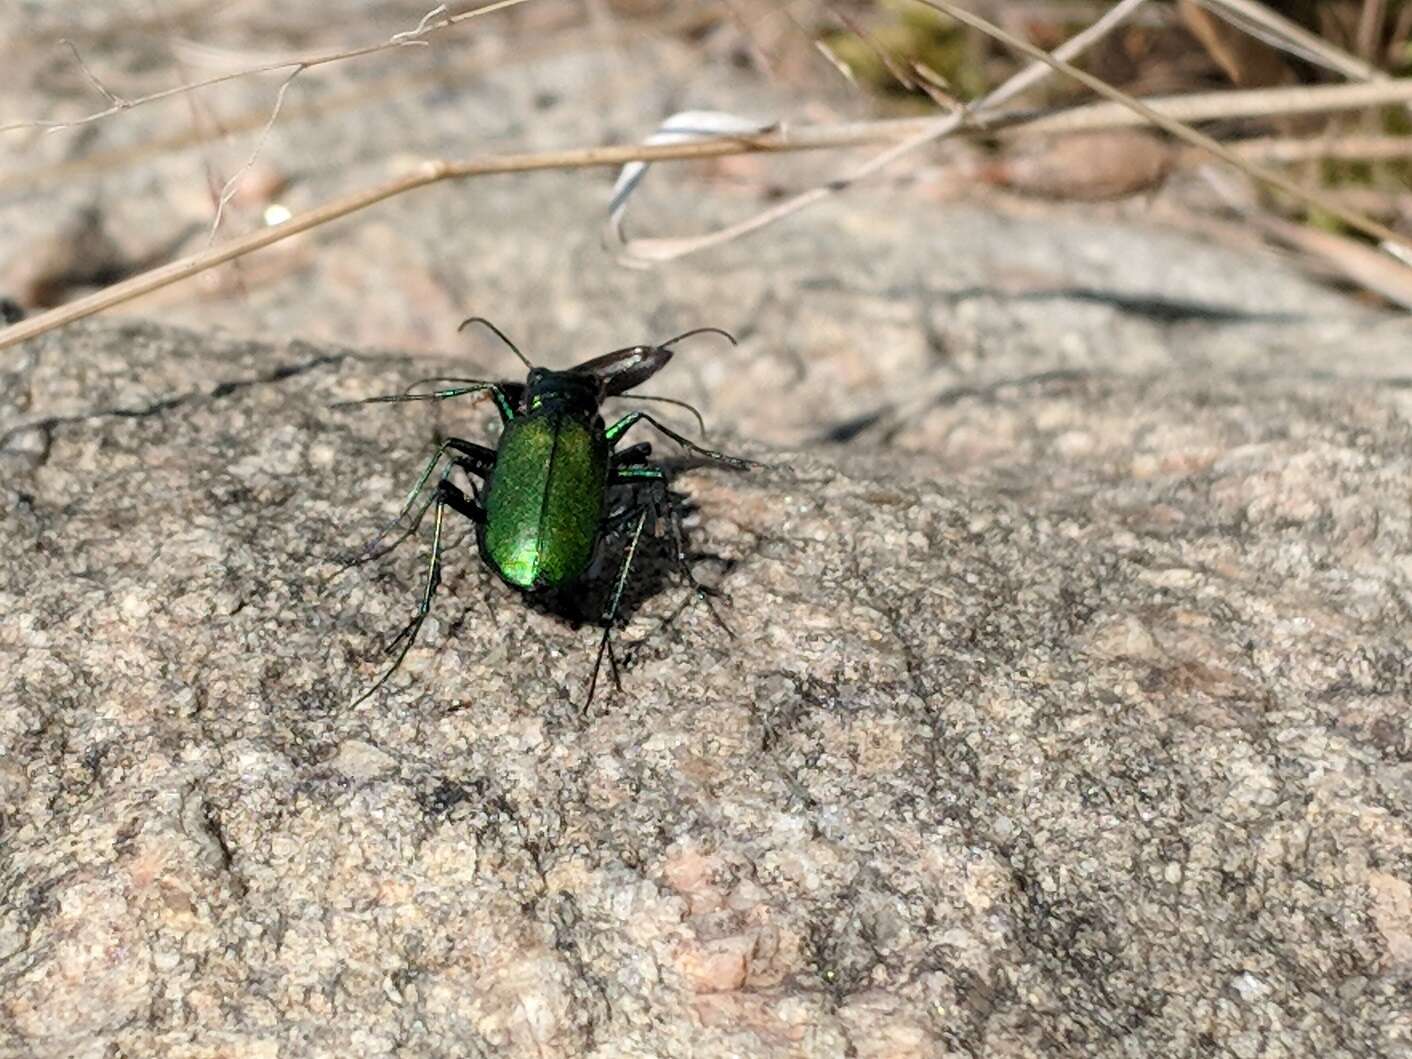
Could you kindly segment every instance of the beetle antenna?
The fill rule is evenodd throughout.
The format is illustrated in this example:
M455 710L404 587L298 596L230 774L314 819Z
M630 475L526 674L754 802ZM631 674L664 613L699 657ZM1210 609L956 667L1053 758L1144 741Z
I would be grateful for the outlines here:
M701 435L704 439L706 433L706 429L703 417L693 405L683 401L667 397L632 393L621 396L625 400L638 400L651 401L670 404L686 409L692 414L696 421Z
M663 342L656 344L657 348L666 348L686 338L703 333L713 333L723 336L734 346L738 345L736 338L729 332L724 329L706 326L689 330Z
M470 323L478 323L484 326L494 333L517 357L528 368L533 370L535 366L531 363L514 343L494 324L486 318L478 316L469 316L459 324L457 329L458 333L464 330Z

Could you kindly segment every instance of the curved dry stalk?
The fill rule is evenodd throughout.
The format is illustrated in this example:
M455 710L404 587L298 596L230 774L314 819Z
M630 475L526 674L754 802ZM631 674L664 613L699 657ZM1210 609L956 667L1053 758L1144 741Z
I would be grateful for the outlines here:
M1354 226L1387 242L1398 236L1371 219L1332 203L1319 193L1299 187L1274 174L1267 174L1214 141L1181 123L1188 122L1359 107L1412 100L1412 80L1383 78L1371 84L1304 86L1177 96L1130 105L1131 97L1095 79L1079 80L1113 101L1075 108L1015 126L1008 132L1042 134L1156 124L1176 136L1215 152L1249 174L1336 214ZM745 236L804 209L885 168L903 154L962 130L963 124L989 128L989 109L1019 93L1053 70L1068 73L1072 68L1066 62L1134 13L1141 0L1116 4L1099 20L1055 50L1056 66L1042 50L1028 45L1020 49L1036 61L962 112L928 120L918 131L841 178L804 191L733 224L697 236L625 239L620 229L625 205L617 196L610 212L607 234L621 248L620 262L638 267L669 261ZM977 17L956 18L977 28L990 24ZM948 13L953 8L930 5ZM1169 121L1153 121L1154 113ZM997 37L1008 43L1015 38Z
M72 49L82 71L95 88L109 100L110 106L79 118L65 121L27 120L0 125L0 133L24 129L44 129L52 132L87 125L123 111L249 76L287 70L292 71L289 79L310 68L402 47L425 45L427 36L474 18L528 2L528 0L497 0L484 6L442 18L434 22L428 21L445 10L444 4L425 15L415 29L396 34L383 41L347 50L293 57L274 61L184 84L132 99L126 99L108 89L88 68L71 41L62 41Z
M1333 84L1215 91L1143 98L1146 103L1170 117L1186 122L1323 113L1380 105L1412 102L1412 79L1388 79L1375 84ZM1126 107L1099 101L1052 111L1010 110L973 114L954 135L964 136L993 135L1005 138L1139 126L1146 122ZM0 193L15 188L42 188L52 181L71 179L129 163L148 154L187 148L204 141L204 137L183 132L164 140L131 146L23 170L0 172ZM843 146L884 143L923 129L937 118L889 119L874 123L878 135ZM287 118L355 106L370 97L363 88L345 95L324 98L313 108L287 102L280 113ZM269 123L269 114L262 110L223 124L227 133L259 129ZM478 63L465 69L480 69Z
M1401 259L1343 235L1292 222L1263 210L1229 178L1229 174L1209 171L1205 174L1206 181L1236 214L1253 227L1275 240L1302 252L1317 261L1332 273L1342 276L1404 308L1412 309L1412 272Z
M1235 151L1184 123L1177 121L1097 78L1013 35L948 0L917 0L997 40L1014 50L1042 62L1103 96L1120 104L1178 139L1202 148L1250 176L1293 197L1306 204L1325 211L1349 226L1381 242L1412 249L1412 238L1339 204L1328 197L1301 186L1282 174L1245 160Z
M975 103L931 120L919 131L907 137L857 167L848 174L791 197L737 223L700 236L682 238L625 240L621 226L625 203L618 201L610 212L606 235L621 247L620 262L639 267L676 259L712 246L723 244L779 221L849 187L875 173L880 172L902 156L950 135L982 111L994 110L1047 77L1050 71L1044 64L1033 63L1019 71ZM1073 58L1136 12L1145 0L1122 0L1099 19L1056 49L1056 53Z
M240 181L255 165L282 110L287 92L294 80L304 71L305 67L296 67L282 82L277 92L274 104L250 154L243 166L226 181L218 197L215 214L208 234L207 245L213 244L223 219L226 207L238 192Z
M1329 43L1256 0L1195 0L1203 7L1262 42L1343 75L1354 81L1370 82L1389 79L1389 74Z
M777 129L757 136L729 137L655 145L626 145L510 155L458 162L429 161L417 172L339 197L276 226L263 229L153 269L0 330L0 350L68 324L103 311L406 192L444 180L541 170L623 166L628 163L699 159L751 153L775 153L833 149L904 142L935 129L937 119L928 117ZM1227 117L1241 112L1237 106L1242 97L1257 103L1244 112L1251 115L1342 109L1370 104L1412 100L1412 78L1372 85L1339 85L1310 88L1217 93L1150 101L1145 105L1162 116L1198 120L1215 112ZM1132 123L1133 117L1127 110L1099 104L1036 117L1032 112L1002 112L971 116L966 120L975 131L1041 132L1046 134Z
M131 102L111 91L101 79L88 67L79 50L72 40L65 38L59 40L59 44L67 48L71 53L75 62L84 76L97 91L106 98L114 109L122 109L130 106Z
M43 189L55 181L65 181L102 173L156 156L200 146L216 139L259 130L269 122L269 109L247 109L232 118L222 119L220 133L191 127L169 131L153 139L83 153L78 157L42 163L29 168L0 171L0 195L16 188ZM326 116L386 98L391 92L409 89L450 76L471 75L494 67L501 60L470 54L456 54L435 68L403 65L375 77L361 80L345 90L320 94L316 102L303 104L288 100L280 112L286 122ZM536 38L516 48L516 59L522 61L562 52L562 43L542 41Z
M1397 135L1371 135L1367 136L1343 136L1332 139L1313 139L1278 137L1244 140L1232 146L1245 160L1277 164L1296 164L1319 160L1362 161L1397 161L1412 158L1412 137ZM1198 148L1191 148L1190 154L1205 156Z
M1145 107L1171 120L1188 123L1245 118L1260 118L1322 113L1412 102L1412 77L1365 83L1286 86L1275 88L1233 90L1140 98ZM998 135L1049 134L1147 126L1151 120L1119 98L1133 98L1120 93L1117 102L1096 102L1037 117L1022 124L996 129Z

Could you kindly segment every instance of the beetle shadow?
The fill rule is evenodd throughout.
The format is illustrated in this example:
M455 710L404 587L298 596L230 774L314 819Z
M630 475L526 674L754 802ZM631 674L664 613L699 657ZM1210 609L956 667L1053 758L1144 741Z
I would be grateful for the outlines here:
M595 557L587 572L566 589L524 597L526 604L536 611L549 614L578 627L585 625L601 627L609 610L626 555L632 543L634 519L630 517L601 537ZM672 533L669 512L664 508L655 522L650 513L634 553L632 565L613 623L615 628L626 626L641 607L662 593L677 591L685 594L689 603L693 590L676 556L676 541ZM669 488L666 502L682 523L699 508L689 495ZM691 528L682 524L682 541L689 567L700 561L726 561L723 557L692 550ZM641 502L644 493L641 486L617 486L610 493L610 504ZM674 608L673 619L680 608Z

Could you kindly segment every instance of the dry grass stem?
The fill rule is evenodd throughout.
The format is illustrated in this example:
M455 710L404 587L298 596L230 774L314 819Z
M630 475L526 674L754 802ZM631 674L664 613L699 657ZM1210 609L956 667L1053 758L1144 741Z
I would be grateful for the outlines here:
M1402 307L1412 309L1412 271L1401 257L1339 234L1292 222L1263 210L1242 187L1236 187L1226 174L1209 171L1204 174L1207 183L1244 222L1276 241L1299 251L1321 267L1321 271L1341 277Z
M1144 102L1172 118L1188 122L1334 112L1388 104L1412 103L1412 79L1398 79L1372 84L1297 86L1268 89L1231 90L1144 98ZM1127 107L1101 102L1050 112L1023 110L973 112L954 135L998 135L1005 138L1139 126L1147 123ZM21 187L42 187L52 181L110 169L157 152L183 149L206 141L209 137L183 132L162 142L143 144L25 170L0 173L0 191ZM874 122L876 134L850 142L859 145L886 143L920 131L938 119L929 117ZM370 97L363 90L343 96L322 100L316 108L303 108L287 102L281 113L287 118L292 114L326 113L330 107L354 106ZM223 124L226 134L268 125L270 115L263 111Z
M213 244L223 218L227 206L238 190L241 179L253 168L282 110L287 92L293 81L304 71L305 67L297 67L285 79L279 87L274 104L249 156L243 165L225 183L217 199L216 210L208 235L208 246Z
M814 41L814 47L839 74L854 88L858 88L858 82L851 67L838 56L825 40L819 39Z
M1377 47L1377 42L1387 13L1385 0L1364 0L1357 29L1356 37L1359 54L1366 59L1374 55Z
M1244 151L1274 161L1293 160L1301 150L1322 156L1341 156L1340 150L1364 157L1394 157L1407 153L1406 142L1396 137L1306 145L1264 142L1239 148L1225 147L1182 124L1186 121L1324 111L1412 101L1412 78L1360 85L1336 85L1212 93L1139 101L1074 69L1065 61L1136 9L1143 0L1126 0L1051 56L948 4L932 4L961 21L971 23L1038 60L977 104L992 107L1015 96L1054 68L1119 102L1101 103L1050 114L975 109L939 117L777 128L759 135L722 137L649 146L635 145L583 148L455 161L430 161L414 173L338 197L274 227L264 228L148 271L0 330L0 350L69 323L105 310L404 193L444 180L523 172L621 166L632 161L651 162L892 144L843 180L815 188L735 227L704 237L712 242L733 238L814 202L881 168L903 154L956 130L999 132L1005 135L1043 134L1151 123L1224 159L1253 176L1341 218L1355 228L1401 246L1412 245L1402 236L1242 158ZM452 18L458 20L523 1L508 0ZM408 33L421 35L452 23L444 18ZM284 87L305 67L296 63ZM265 130L278 114L281 96Z
M1263 42L1355 80L1368 82L1388 79L1389 75L1359 58L1330 44L1256 0L1196 0L1204 7Z
M87 79L109 100L110 106L79 118L65 121L30 120L0 125L0 133L24 129L42 129L56 131L84 126L124 111L238 79L265 73L292 70L291 77L303 71L331 63L365 56L402 47L424 45L428 36L474 18L528 2L528 0L497 0L484 6L429 22L436 10L426 15L415 29L394 35L383 41L351 49L282 59L188 83L132 99L125 99L108 89L88 68L72 43L67 41ZM437 10L445 11L444 5Z
M1270 138L1249 140L1231 146L1246 161L1264 162L1275 164L1294 164L1317 160L1363 161L1397 161L1412 157L1412 136L1343 136L1336 138ZM1205 155L1199 149L1193 148L1191 153Z
M854 169L851 173L787 199L738 223L705 235L690 238L621 240L618 213L610 217L609 236L621 242L623 262L641 264L670 260L744 236L806 208L888 167L900 157L952 134L979 112L993 110L1022 93L1048 76L1050 72L1044 64L1034 63L1020 70L997 88L970 106L928 121L923 127ZM1098 20L1056 49L1056 54L1075 57L1129 17L1141 6L1144 0L1122 0Z
M1242 159L1238 153L1188 125L1167 116L1099 79L1038 48L947 0L917 0L922 3L990 36L1016 51L1049 65L1096 92L1128 108L1175 137L1202 148L1250 176L1293 197L1306 204L1325 211L1350 227L1380 241L1412 249L1412 238L1361 214L1345 208L1327 197L1297 184L1279 173Z
M122 109L132 106L131 102L111 91L102 81L88 66L73 41L66 39L62 39L58 42L67 48L71 53L80 70L93 87L108 100L112 108Z
M1277 117L1360 109L1368 107L1412 102L1412 77L1368 83L1325 85L1302 85L1263 89L1249 89L1137 99L1112 88L1110 98L1132 100L1141 104L1141 111L1124 101L1091 104L1073 108L998 130L1002 135L1045 134L1143 126L1154 123L1145 111L1155 113L1171 121L1187 123L1220 120Z

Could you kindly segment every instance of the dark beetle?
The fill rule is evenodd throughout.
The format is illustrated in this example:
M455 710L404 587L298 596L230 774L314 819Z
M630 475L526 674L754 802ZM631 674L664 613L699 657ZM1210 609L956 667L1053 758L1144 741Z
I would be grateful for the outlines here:
M617 350L559 372L534 366L499 329L483 318L471 317L460 324L480 323L492 330L530 369L524 384L453 378L420 380L459 384L451 388L370 398L345 405L446 399L487 392L496 405L504 428L495 449L458 438L447 438L432 456L395 521L374 540L361 558L386 553L412 533L430 508L435 508L432 551L422 601L414 617L387 649L401 647L391 667L354 705L381 687L401 665L426 617L439 582L445 508L450 508L474 522L481 556L505 583L525 593L550 593L573 585L589 569L605 531L630 525L629 541L609 605L586 697L591 704L605 650L617 679L608 639L648 515L667 514L674 537L677 563L698 593L706 591L693 577L684 552L679 512L670 500L666 470L649 462L652 447L644 442L619 450L615 448L632 426L643 420L690 451L714 463L744 469L755 464L700 447L642 411L632 411L606 427L599 408L607 397L624 395L663 368L672 357L671 345L689 336L709 332L735 339L718 328L698 328L656 345L639 345ZM420 507L407 530L387 549L375 553L375 545L412 510L443 458L447 460L432 496ZM637 495L619 508L609 505L613 486L647 485L646 500ZM470 497L448 479L453 469L461 469L472 483ZM633 398L683 404L667 398L633 394Z

